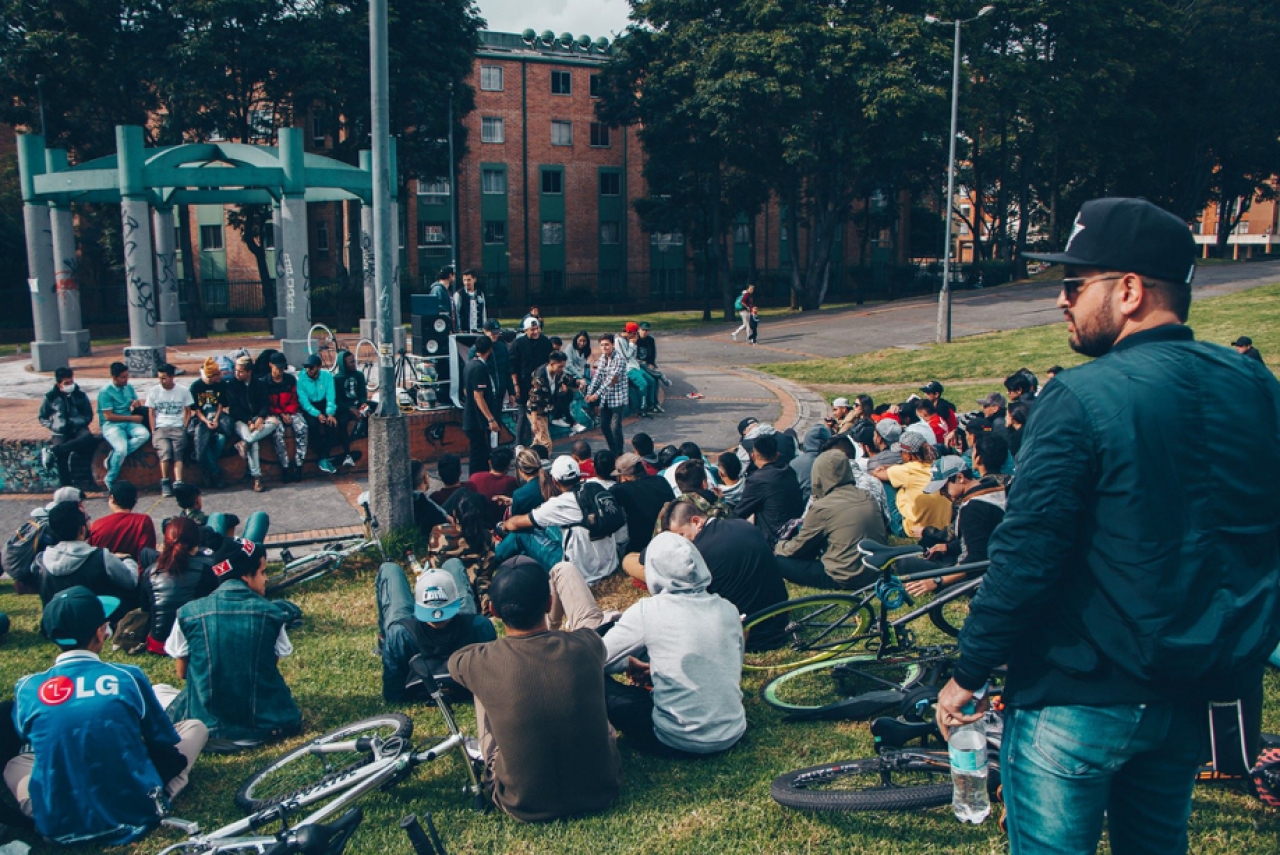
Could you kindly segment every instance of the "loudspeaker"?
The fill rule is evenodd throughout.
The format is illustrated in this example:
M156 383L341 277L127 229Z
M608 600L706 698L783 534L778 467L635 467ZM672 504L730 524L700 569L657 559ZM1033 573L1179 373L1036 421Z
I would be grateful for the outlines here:
M410 296L410 313L414 315L433 316L442 315L446 317L451 317L451 309L447 297L443 299L438 298L432 294L414 294Z
M411 327L413 338L413 351L415 355L432 357L447 356L450 331L449 315L429 315L415 313L411 315Z

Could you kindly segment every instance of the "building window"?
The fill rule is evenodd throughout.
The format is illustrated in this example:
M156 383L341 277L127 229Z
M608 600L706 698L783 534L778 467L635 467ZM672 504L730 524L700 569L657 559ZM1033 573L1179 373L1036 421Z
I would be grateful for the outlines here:
M591 98L596 98L600 97L600 75L596 74L591 74L589 77L589 94Z
M498 220L496 221L484 221L483 226L483 242L487 245L498 245L506 243L506 220Z
M276 230L274 220L269 220L263 224L261 235L262 248L265 250L275 250L275 236ZM180 236L178 242L181 243Z
M561 221L544 221L541 225L541 241L542 245L564 245L564 223Z
M544 169L541 173L541 192L544 194L563 194L563 172L557 169Z
M205 251L218 251L224 249L223 236L223 226L219 224L213 225L200 225L200 241L201 249Z
M450 245L449 234L449 224L441 222L428 222L418 221L418 247L423 248L446 246Z
M442 179L428 180L419 178L417 182L417 192L420 197L420 204L427 205L445 205L450 194L450 185L448 180Z
M327 256L329 251L329 230L327 221L319 221L316 225L316 245L317 255L323 257Z
M486 91L503 91L503 69L499 66L481 66L480 85L481 90Z
M1235 227L1233 231L1234 234L1243 235L1249 234L1249 220L1241 220Z
M572 87L572 83L571 72L565 71L551 71L551 94L571 95Z
M600 224L600 243L608 245L613 245L620 244L621 226L620 222L616 221L602 221Z
M609 127L601 123L591 123L590 128L590 145L593 147L610 147L610 142Z
M661 252L666 252L684 246L684 237L682 233L678 232L670 233L651 233L650 237L651 247L657 248Z
M599 175L599 193L603 196L617 196L621 195L621 173L615 172L601 172Z
M971 232L969 224L967 221L971 213L972 209L970 205L962 204L959 208L960 221L958 225L958 235L967 235Z
M507 190L506 172L502 169L487 169L482 169L482 193L487 194L505 194Z
M551 121L551 141L552 145L565 146L572 146L572 123L568 121L556 120Z
M734 240L735 244L740 244L745 245L750 243L750 225L744 223L734 224Z
M323 118L318 114L312 114L311 121L312 141L314 147L323 147L326 141L325 124Z
M504 120L500 117L482 117L482 130L481 139L483 143L505 143L504 126Z

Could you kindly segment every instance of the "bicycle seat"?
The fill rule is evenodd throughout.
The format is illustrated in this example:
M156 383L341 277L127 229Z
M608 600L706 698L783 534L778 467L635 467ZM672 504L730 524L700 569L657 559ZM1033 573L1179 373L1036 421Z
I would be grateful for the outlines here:
M882 717L874 720L870 726L870 730L878 746L893 748L898 748L915 739L927 740L928 738L940 735L936 726L932 721L909 722L889 717Z
M264 851L264 855L289 855L294 852L303 855L323 855L330 852L342 852L349 839L363 820L363 810L359 806L346 812L337 820L328 824L314 824L297 827L284 839L273 844Z
M912 555L921 555L922 551L918 545L898 546L891 546L868 539L864 539L858 543L858 550L864 557L864 564L876 570L882 570L895 559L901 556Z

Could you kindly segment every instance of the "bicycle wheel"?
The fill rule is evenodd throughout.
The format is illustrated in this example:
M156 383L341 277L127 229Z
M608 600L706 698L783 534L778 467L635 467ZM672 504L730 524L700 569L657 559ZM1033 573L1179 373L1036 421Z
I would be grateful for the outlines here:
M393 739L408 740L412 733L413 723L408 717L394 712L350 723L289 751L246 779L235 796L235 804L248 813L252 813L336 780L342 775L368 763L373 759L372 751L314 754L310 751L313 746L353 740L362 737L375 737L385 742Z
M847 651L859 638L867 634L875 619L869 597L849 594L827 594L800 598L780 603L747 616L743 627L748 633L748 649L744 656L744 671L766 671L788 669L828 659Z
M840 762L801 769L780 776L771 783L771 797L781 805L794 809L824 811L897 811L927 809L947 804L952 799L952 787L946 751L894 750L873 758Z
M948 601L933 609L928 612L929 617L934 626L951 638L958 638L969 611L970 598L962 596Z
M268 574L266 593L268 597L300 582L320 576L337 566L339 562L339 557L326 550L299 559L284 566L278 571Z
M357 367L365 378L368 391L376 391L379 385L378 352L376 345L368 339L361 339L357 344L353 353Z
M829 706L873 693L883 693L887 690L902 692L919 683L928 671L929 662L918 657L877 659L873 653L814 662L778 676L764 685L760 695L767 705L784 712L805 715ZM875 715L876 709L867 709L862 714ZM884 707L891 706L886 695ZM902 699L900 695L896 700L899 705Z
M308 354L319 355L324 369L331 371L336 362L336 341L331 331L325 326L321 324L314 324L308 332Z

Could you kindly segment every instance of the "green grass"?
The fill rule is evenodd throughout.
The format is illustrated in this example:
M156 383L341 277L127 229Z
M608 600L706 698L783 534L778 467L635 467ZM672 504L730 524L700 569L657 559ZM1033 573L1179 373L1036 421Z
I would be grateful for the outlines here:
M807 765L871 755L874 750L865 723L788 724L759 700L762 678L750 677L742 684L749 723L746 742L722 757L698 761L657 760L630 752L621 739L625 784L615 806L598 815L543 825L523 825L496 811L481 815L469 809L460 789L467 778L453 756L420 768L392 791L374 793L361 800L367 817L347 851L356 855L380 855L410 851L396 824L404 814L432 812L451 853L721 853L917 852L996 853L1005 851L1005 842L993 820L977 828L958 825L947 808L912 814L812 815L786 810L769 799L769 783L778 774ZM373 564L299 587L291 596L306 612L304 628L291 633L297 653L282 662L282 670L304 712L306 739L349 721L389 709L380 697L380 662L372 654L375 621ZM1226 785L1198 788L1191 832L1194 852L1273 853L1280 820L1253 799ZM192 773L190 789L177 801L177 814L210 829L240 817L232 798L241 781L280 750L279 746L240 756L202 757ZM35 633L40 608L37 597L16 597L6 585L0 606L14 621L0 665L0 682L11 686L21 675L47 668L57 651ZM141 665L155 682L175 683L173 664L159 657L107 653L105 658ZM444 732L438 712L424 704L394 707L412 717L419 738ZM178 833L161 829L129 849L149 854L179 839ZM456 707L463 728L474 733L474 716L469 704ZM1280 729L1274 702L1264 718L1268 730ZM1270 699L1280 691L1280 674L1270 673L1267 684Z
M607 331L620 331L627 321L649 321L654 332L674 332L704 327L708 324L740 324L740 319L735 315L731 321L724 319L718 306L712 310L712 321L704 321L702 310L646 313L622 316L612 315L544 316L544 330L546 334L559 336L567 340L578 332L585 329L595 336ZM788 307L760 308L759 313L762 318L773 318L793 315ZM844 308L854 304L848 303L830 303L823 306L824 310ZM518 323L518 318L502 322L508 326Z

